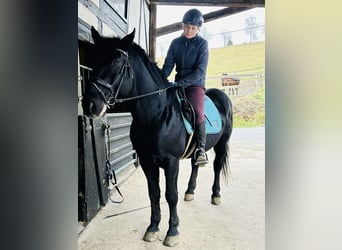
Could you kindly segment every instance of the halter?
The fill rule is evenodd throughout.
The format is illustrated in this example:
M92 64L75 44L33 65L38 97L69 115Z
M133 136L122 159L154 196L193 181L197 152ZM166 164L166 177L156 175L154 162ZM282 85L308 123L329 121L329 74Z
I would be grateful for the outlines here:
M111 85L109 84L105 81L99 78L94 81L91 81L91 85L94 86L97 91L98 92L108 108L109 108L113 107L116 103L120 103L145 97L148 96L161 93L172 87L172 86L141 95L124 98L117 98L118 95L122 86L123 80L127 73L128 77L128 79L131 83L133 79L133 73L132 75L131 67L129 63L128 56L127 52L124 51L120 49L115 49L119 52L125 56L125 62L120 70L120 72L114 80L113 84ZM110 96L107 100L105 95L99 86L99 85L109 90L110 92ZM118 87L116 91L117 92L114 92L113 87L118 80L119 82Z

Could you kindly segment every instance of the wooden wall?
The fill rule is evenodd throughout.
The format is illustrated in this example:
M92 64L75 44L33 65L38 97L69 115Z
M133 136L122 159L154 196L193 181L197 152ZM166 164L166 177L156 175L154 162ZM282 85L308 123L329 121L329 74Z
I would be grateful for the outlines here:
M150 12L147 0L78 0L78 39L82 40L91 41L90 27L93 26L102 34L106 36L117 36L121 37L131 32L135 27L136 31L135 42L147 51L149 51L149 22Z

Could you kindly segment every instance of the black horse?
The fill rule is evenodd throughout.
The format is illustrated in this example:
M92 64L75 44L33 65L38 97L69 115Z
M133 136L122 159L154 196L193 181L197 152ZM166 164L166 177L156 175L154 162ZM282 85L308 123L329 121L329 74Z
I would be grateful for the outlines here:
M160 70L140 46L133 42L135 31L121 39L116 37L112 38L101 36L92 26L91 30L94 44L88 42L89 64L93 69L91 79L88 83L82 103L85 114L94 119L103 116L105 112L113 112L116 103L124 103L125 108L131 112L133 119L130 132L131 141L138 155L142 169L147 179L148 189L151 205L151 214L150 223L143 238L146 241L154 241L158 239L157 233L159 224L161 219L160 206L159 168L164 169L166 184L166 198L170 210L169 227L164 242L165 246L175 246L178 242L178 230L179 220L177 212L178 192L177 183L179 168L179 161L186 147L189 136L185 129L181 114L181 108L176 96L176 91L162 74ZM212 204L220 204L220 175L221 169L226 176L228 168L228 142L232 132L232 103L225 93L217 89L208 89L205 94L210 97L219 111L222 122L222 129L219 134L207 135L206 150L213 147L215 152L214 167L215 178L212 188ZM192 160L192 171L185 196L185 200L193 200L198 168Z

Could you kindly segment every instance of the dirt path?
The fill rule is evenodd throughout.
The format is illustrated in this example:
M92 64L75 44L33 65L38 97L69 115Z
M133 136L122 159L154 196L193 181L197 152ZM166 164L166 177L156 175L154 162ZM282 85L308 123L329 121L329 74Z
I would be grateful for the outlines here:
M210 203L211 188L213 181L213 168L211 164L204 168L200 169L197 183L198 187L195 191L195 200L191 202L183 202L183 197L191 170L189 161L185 160L181 162L179 177L179 194L178 211L180 219L180 243L172 249L196 249L263 250L265 246L265 147L264 139L265 135L265 128L250 128L246 129L234 129L230 145L231 151L231 175L226 185L222 180L221 187L221 205L215 206ZM149 249L167 249L161 243L166 234L168 221L168 208L164 195L165 191L164 174L161 169L161 191L162 197L161 201L162 219L160 225L160 241L148 243L141 240L149 222L150 212L146 181L142 171L139 167L130 178L122 185L121 190L125 197L125 202L119 205L108 203L84 230L80 235L78 241L78 250ZM211 161L214 156L211 150L208 155Z

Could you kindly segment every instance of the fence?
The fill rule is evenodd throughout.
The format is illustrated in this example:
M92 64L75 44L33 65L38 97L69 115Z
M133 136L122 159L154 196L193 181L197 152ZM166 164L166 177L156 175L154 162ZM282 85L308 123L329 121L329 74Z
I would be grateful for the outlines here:
M265 83L265 72L257 72L259 73L239 74L230 74L224 73L219 76L211 76L207 77L207 86L212 86L221 89L231 96L235 96L252 94L258 91Z

